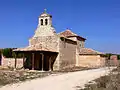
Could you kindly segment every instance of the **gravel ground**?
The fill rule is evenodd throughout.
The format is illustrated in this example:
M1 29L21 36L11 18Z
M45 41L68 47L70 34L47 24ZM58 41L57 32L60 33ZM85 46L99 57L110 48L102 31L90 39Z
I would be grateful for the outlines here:
M40 78L32 80L19 83L18 83L11 85L7 85L0 88L0 90L79 90L78 86L83 88L85 84L92 80L93 80L100 77L101 76L102 76L109 73L109 69L107 68L102 68L98 69L95 69L82 71L72 72L61 74L60 75L58 74L59 75L54 74L44 78Z

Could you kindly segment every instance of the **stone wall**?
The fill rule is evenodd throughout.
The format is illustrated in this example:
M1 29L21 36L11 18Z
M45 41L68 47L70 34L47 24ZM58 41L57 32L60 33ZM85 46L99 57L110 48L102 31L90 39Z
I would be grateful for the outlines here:
M68 42L64 41L60 41L59 46L59 63L60 67L59 65L60 69L65 68L72 67L70 66L75 66L76 62L76 44L75 44ZM72 41L71 40L71 42L72 42Z
M117 55L111 55L110 58L110 60L118 60L118 59Z
M79 55L78 65L84 67L100 67L105 65L105 58L100 56L101 55Z
M68 37L68 39L70 39L74 41L77 41L77 38L75 37Z
M47 25L43 26L38 26L35 32L35 33L34 37L47 36L54 36L56 33L54 28L50 25Z
M80 48L84 48L84 43L86 42L77 40L77 44Z
M77 45L82 48L84 48L84 45L85 41L80 40L82 41L79 40L75 37L71 37L67 38L70 39L74 41L77 41Z
M56 35L52 36L44 36L34 37L29 40L30 45L32 45L41 44L42 46L43 47L49 49L48 52L50 50L51 52L51 50L59 53L59 41L60 38ZM59 70L59 55L58 53L58 56L57 56L53 65L53 70Z
M50 49L47 51L51 50L56 51L58 51L58 37L56 36L42 36L40 37L35 37L30 39L29 41L30 45L34 45L38 44L42 45L42 47Z
M84 41L81 41L77 40L77 44L76 51L76 66L79 66L79 53L81 48L84 48Z
M58 52L58 54L53 65L53 70L59 70L60 68L59 62L60 58L60 54Z
M1 64L3 67L9 67L7 66L11 67L15 67L15 59L13 58L4 58L3 56ZM17 68L22 68L23 66L23 58L18 58L17 61Z

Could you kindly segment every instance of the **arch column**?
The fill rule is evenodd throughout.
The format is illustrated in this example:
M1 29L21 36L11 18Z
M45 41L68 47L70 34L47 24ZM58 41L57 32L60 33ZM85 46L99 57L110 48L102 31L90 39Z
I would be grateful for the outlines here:
M43 53L39 53L42 55L42 72L44 69L43 70L44 67L44 54Z
M52 58L51 60L52 56L50 56L49 61L49 71L52 71L51 66L51 62Z
M23 69L26 69L24 68L25 58L25 54L23 52Z
M17 66L17 53L15 53L15 59L14 70L16 70Z
M32 70L34 70L34 53L32 53Z

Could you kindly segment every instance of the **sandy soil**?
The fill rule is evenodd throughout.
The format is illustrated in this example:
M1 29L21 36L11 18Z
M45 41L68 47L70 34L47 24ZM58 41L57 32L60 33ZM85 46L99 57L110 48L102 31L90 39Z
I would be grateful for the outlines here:
M7 85L0 88L0 90L77 90L77 88L75 87L79 86L84 87L84 85L90 81L100 77L101 76L102 76L108 73L109 71L109 69L107 68L101 68L99 69L88 70L82 71L72 72L60 75L51 75L49 76L44 78L40 78L24 82L15 84L13 85Z

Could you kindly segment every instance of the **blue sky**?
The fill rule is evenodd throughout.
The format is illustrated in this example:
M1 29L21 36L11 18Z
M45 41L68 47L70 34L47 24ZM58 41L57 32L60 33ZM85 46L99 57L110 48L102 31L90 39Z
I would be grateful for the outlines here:
M33 35L38 23L38 19L39 15L43 12L44 8L46 8L48 13L50 13L53 17L53 25L55 28L57 33L66 30L64 29L69 28L75 33L86 38L87 38L85 45L88 48L92 48L99 51L104 52L120 53L120 4L120 0L0 0L0 48L4 48L11 47L9 48L16 47L23 47L28 45L28 39L33 36Z

